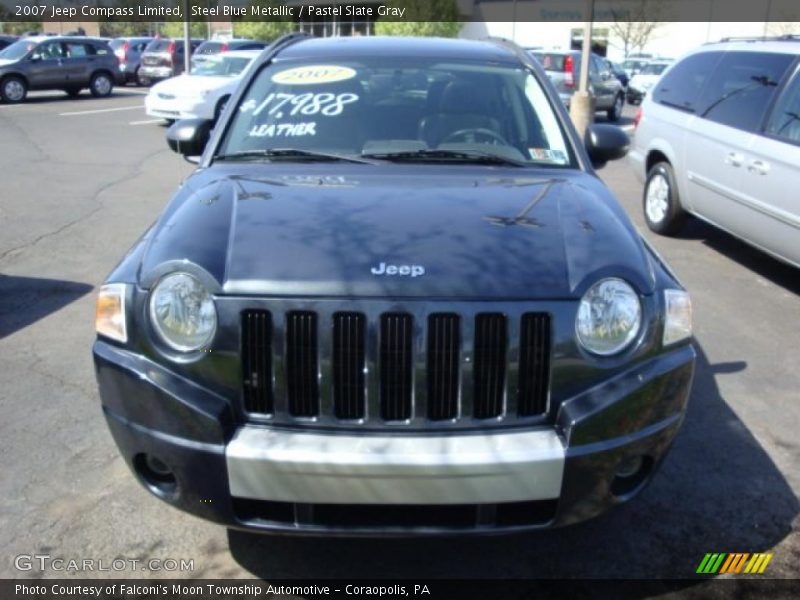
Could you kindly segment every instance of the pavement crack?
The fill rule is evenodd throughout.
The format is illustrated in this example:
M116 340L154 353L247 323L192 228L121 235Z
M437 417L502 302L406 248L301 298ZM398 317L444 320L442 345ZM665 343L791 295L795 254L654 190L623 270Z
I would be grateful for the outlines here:
M94 192L90 201L99 204L95 208L88 212L83 214L51 231L44 233L29 241L4 251L0 255L0 261L11 255L17 254L25 250L35 246L46 239L54 237L73 227L80 222L90 218L105 207L105 202L99 198L105 192L114 187L137 177L144 173L143 165L149 160L161 154L165 154L166 150L159 150L145 156L134 164L124 175L103 185Z

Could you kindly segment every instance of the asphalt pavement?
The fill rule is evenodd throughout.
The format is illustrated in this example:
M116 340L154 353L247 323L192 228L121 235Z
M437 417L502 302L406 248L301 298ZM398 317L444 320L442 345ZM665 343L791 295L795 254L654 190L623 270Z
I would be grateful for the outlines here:
M35 94L23 105L0 105L0 408L1 502L0 529L4 550L0 559L0 577L117 576L320 578L556 577L689 578L688 588L701 579L694 572L706 552L773 552L767 573L774 577L800 577L798 521L800 398L798 351L800 339L800 273L697 220L676 240L647 232L641 219L641 186L625 161L610 164L600 172L643 232L673 268L693 296L698 369L686 421L661 471L640 497L594 521L564 529L509 536L423 539L333 539L236 534L182 513L153 498L135 480L120 457L103 420L92 367L94 290L142 232L151 224L192 166L166 148L164 126L144 115L142 90L127 88L106 99L68 99L62 93ZM73 559L193 560L192 571L133 569L73 573L46 569L18 570L16 556L37 554Z

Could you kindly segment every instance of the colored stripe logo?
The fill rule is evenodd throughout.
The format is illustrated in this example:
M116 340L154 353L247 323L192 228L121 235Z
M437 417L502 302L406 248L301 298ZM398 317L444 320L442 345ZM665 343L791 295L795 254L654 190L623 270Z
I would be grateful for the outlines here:
M696 571L699 574L763 574L773 555L772 553L706 553Z

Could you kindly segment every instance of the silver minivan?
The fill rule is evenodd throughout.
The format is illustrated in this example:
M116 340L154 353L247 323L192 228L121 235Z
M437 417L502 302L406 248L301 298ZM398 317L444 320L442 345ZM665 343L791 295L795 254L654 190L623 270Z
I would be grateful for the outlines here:
M642 104L629 158L644 185L643 200L644 220L652 231L667 235L677 233L688 213L697 216L783 261L800 268L800 85L800 38L787 36L781 38L727 42L706 45L688 54L668 69Z

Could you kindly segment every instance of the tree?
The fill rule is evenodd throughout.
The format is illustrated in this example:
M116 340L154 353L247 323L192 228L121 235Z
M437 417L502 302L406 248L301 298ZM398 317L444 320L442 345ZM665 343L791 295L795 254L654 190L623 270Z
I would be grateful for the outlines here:
M175 38L183 38L184 34L184 25L183 21L170 21L163 23L159 29L159 32L162 37ZM190 23L190 37L195 38L205 38L207 34L207 24L202 21L194 21Z
M295 23L291 21L265 20L259 21L234 22L234 32L236 37L240 37L266 41L272 41L285 34L294 31L295 27ZM259 6L263 7L276 6L275 2L271 0L252 0L248 5L248 14L252 14L250 10L250 6Z
M642 51L649 41L654 33L663 23L664 5L661 0L632 0L627 3L628 8L621 8L617 3L610 11L614 20L608 24L613 38L619 41L618 47L621 47L626 58L632 50Z
M150 29L150 24L145 22L128 22L107 21L99 23L100 36L109 37L128 37L142 35L147 35Z
M379 35L414 36L456 37L461 29L462 25L458 20L460 15L455 0L391 0L387 3L387 7L407 9L401 20L394 20L390 17L378 20L375 24L375 33Z

